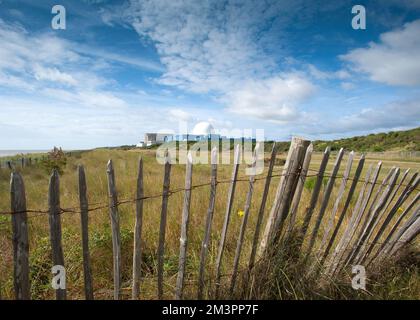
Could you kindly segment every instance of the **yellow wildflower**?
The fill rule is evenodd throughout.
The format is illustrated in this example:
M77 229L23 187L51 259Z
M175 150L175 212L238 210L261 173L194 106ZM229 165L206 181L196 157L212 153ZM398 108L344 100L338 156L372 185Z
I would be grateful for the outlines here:
M241 217L245 216L244 215L244 211L243 210L239 210L238 212L238 216Z

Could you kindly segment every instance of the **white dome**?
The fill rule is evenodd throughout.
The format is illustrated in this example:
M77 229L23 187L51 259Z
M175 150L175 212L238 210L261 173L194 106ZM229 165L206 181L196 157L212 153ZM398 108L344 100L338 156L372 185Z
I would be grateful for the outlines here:
M194 127L192 133L194 135L207 135L212 134L214 133L214 129L213 127L210 123L206 122L198 122Z

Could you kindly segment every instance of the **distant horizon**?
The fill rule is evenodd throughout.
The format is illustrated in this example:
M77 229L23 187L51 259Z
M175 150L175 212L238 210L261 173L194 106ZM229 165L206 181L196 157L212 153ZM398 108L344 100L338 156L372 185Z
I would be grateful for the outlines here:
M50 148L40 149L0 149L0 157L11 156L23 153L23 154L28 153L44 153L50 151L54 146L51 146ZM70 148L72 149L62 148L65 152L77 151L85 151L97 149L102 148L115 148L125 146L135 146L137 143L125 143L127 144L113 145L103 145L94 147L86 148ZM347 137L339 137L335 139L323 140L325 139L310 139L306 137L302 137L313 141L319 140L324 141L331 141L351 138L365 136L370 135L368 134L364 135L358 135ZM391 130L384 132L385 131L374 133L375 134L379 134L383 133L386 134L391 132L404 131L408 131L416 129L420 127L414 127L414 128L403 130ZM271 139L266 138L265 141L286 142L291 141L291 139L287 140L283 140ZM12 154L6 154L7 152ZM55 146L56 147L62 147L60 146Z

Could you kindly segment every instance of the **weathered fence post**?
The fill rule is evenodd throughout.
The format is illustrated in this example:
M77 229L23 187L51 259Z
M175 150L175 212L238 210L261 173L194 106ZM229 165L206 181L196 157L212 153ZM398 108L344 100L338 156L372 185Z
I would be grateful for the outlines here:
M50 236L52 251L52 256L53 266L60 266L64 267L64 259L62 245L61 218L59 182L59 176L58 172L55 168L50 178L49 187L48 201L49 205L49 214ZM66 288L57 288L56 291L56 300L66 300Z
M379 216L385 204L387 199L392 191L394 187L399 174L399 170L400 169L396 168L389 181L388 185L380 197L372 212L360 238L358 250L355 254L355 262L358 263L362 261L364 257L364 250L367 243L373 231L375 223Z
M233 168L231 179L230 187L228 193L228 198L226 210L225 217L220 240L216 262L216 286L215 295L217 299L220 287L221 269L221 263L223 255L227 232L228 227L234 198L237 176L240 163L240 157L241 151L239 143L235 149L234 163Z
M137 186L136 193L136 211L134 232L133 265L133 274L132 295L132 299L138 299L140 288L141 266L142 259L141 240L143 220L143 199L144 195L143 178L143 159L141 158L139 159L138 168Z
M164 176L162 198L161 214L160 229L158 249L158 299L162 299L163 295L163 286L164 248L166 231L167 217L167 212L168 202L170 190L170 178L171 166L169 153L166 149L165 155Z
M88 207L87 188L85 172L83 165L79 165L78 168L79 190L79 196L81 219L82 248L83 256L84 282L85 290L85 296L86 300L93 300L94 298L93 294L92 275L90 259L89 244L88 221L89 223L88 211Z
M17 300L30 300L29 262L29 248L26 203L25 189L23 179L19 173L13 172L11 175L10 187L11 191L11 211L13 212L12 217L13 246L14 266L14 282L15 296Z
M176 287L176 299L182 299L184 282L184 276L185 270L186 258L188 235L188 230L189 220L190 208L192 185L192 168L193 170L192 156L191 152L188 152L187 159L186 169L185 184L185 191L183 207L181 227L180 246L179 263L177 280Z
M203 241L202 240L200 259L200 263L198 283L198 291L197 296L200 301L203 297L204 279L204 275L209 242L210 241L211 229L215 205L217 178L218 151L215 146L214 147L211 153L211 176L210 195L209 206L207 212Z
M372 170L372 165L370 165L365 175L365 179L363 184L360 190L358 198L355 206L353 209L351 217L341 238L339 242L335 248L332 257L331 257L328 265L330 273L335 273L341 259L346 251L347 247L351 240L359 223L361 218L361 214L359 209L361 208L364 197L365 190L369 181ZM358 164L360 165L361 160Z
M306 209L304 220L300 231L299 238L299 242L297 247L300 248L302 245L312 217L315 208L317 203L322 184L325 170L329 159L330 153L330 147L328 146L325 150L321 162L320 167L318 171L316 180L314 188L311 197L309 206Z
M283 170L282 175L276 193L275 199L273 204L266 224L264 233L259 250L259 256L262 256L265 252L270 243L279 237L281 233L283 224L289 212L294 193L296 189L300 171L302 167L306 150L311 142L297 137L293 137Z
M264 189L260 206L257 219L254 236L252 246L249 263L248 268L248 273L254 268L255 260L259 238L261 226L264 214L265 208L271 182L273 170L275 164L276 156L276 145L274 141L272 148L269 165L266 179Z
M392 227L386 238L378 251L376 255L379 256L383 252L385 248L389 243L392 237L397 230L398 226L400 225L402 221L408 213L420 199L420 191L412 200L410 203L401 214L398 218L397 220Z
M394 216L398 209L406 200L410 195L417 187L420 179L415 179L417 180L412 183L408 184L406 189L402 192L400 196L394 205L391 209L378 231L371 244L366 251L364 259L366 259L374 248L374 244L378 243L379 239L385 230L391 220ZM375 229L376 223L373 228L371 229ZM377 223L378 223L380 219L377 219ZM379 253L380 248L377 252ZM405 177L403 177L402 182L404 178ZM372 259L376 257L374 255L374 257Z
M307 149L301 171L298 183L295 194L293 198L292 204L291 206L289 223L287 231L285 237L286 240L292 233L295 226L296 218L298 209L300 202L301 197L308 172L313 150L313 144L311 143Z
M417 210L417 217L415 221L407 228L401 236L401 237L397 239L395 244L392 248L390 252L390 256L394 255L397 252L405 245L410 242L416 237L420 234L420 223L419 210Z
M351 240L355 235L360 225L360 233L362 232L365 225L369 217L369 212L366 213L365 222L361 225L363 216L368 204L370 200L374 189L377 182L378 177L382 167L382 163L383 162L379 161L376 167L370 182L370 186L366 194L363 199L361 206L358 213L356 222L355 222L354 226L351 230L349 237L349 241L346 247L342 250L343 254L344 261L343 266L346 267L351 259L357 247L357 243L360 237L355 239L352 248L346 252L347 248L351 241ZM345 252L347 254L344 256Z
M327 242L328 237L334 225L335 220L339 205L344 194L346 186L350 173L354 156L354 152L352 150L349 154L347 163L337 195L335 202L326 226L324 232L319 248L318 255L322 255L321 254Z
M343 221L350 204L352 198L361 174L364 164L365 160L365 156L362 154L357 167L356 170L347 198L340 216L338 220L329 242L325 250L321 261L321 265L323 264L328 255L336 237Z
M311 252L316 240L317 234L319 230L321 223L323 217L327 207L331 193L340 165L344 152L343 148L341 148L338 154L330 177L326 186L323 198L316 222L310 240L308 248L306 254L306 258L310 257Z
M255 178L255 174L257 159L259 152L260 145L258 142L255 147L254 153L252 161L252 170L251 174L249 178L249 188L246 199L244 210L244 214L242 218L242 223L240 228L240 232L238 237L234 260L232 275L231 274L230 293L232 297L235 287L240 258L243 243L248 219L250 211L252 197L253 195Z
M113 164L112 160L109 160L107 166L108 187L109 201L109 210L111 225L112 235L113 257L113 268L114 276L113 274L114 286L114 300L118 300L120 296L121 266L121 252L120 229L119 219L118 204L118 199L114 171Z

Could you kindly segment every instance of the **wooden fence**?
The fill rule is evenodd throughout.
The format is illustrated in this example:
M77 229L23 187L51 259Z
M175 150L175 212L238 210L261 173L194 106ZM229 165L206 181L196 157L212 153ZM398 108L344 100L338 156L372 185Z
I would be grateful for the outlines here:
M330 174L325 173L331 155L329 146L324 152L318 170L309 170L313 149L309 141L297 138L293 138L274 198L268 217L264 218L267 202L276 156L275 144L272 149L266 175L258 177L253 170L248 179L248 191L245 202L244 213L237 240L232 273L229 280L230 293L234 292L240 270L239 266L253 195L255 180L264 179L265 183L257 216L248 265L243 269L251 275L256 264L269 253L281 241L285 242L292 234L297 234L301 256L306 260L316 261L322 273L332 277L336 276L348 266L357 264L368 265L375 264L394 256L420 233L420 213L418 185L419 179L417 172L412 174L407 169L398 180L401 173L399 168L393 167L382 181L377 181L383 164L368 167L365 176L361 177L365 162L363 154L359 159L354 175L350 176L355 154L350 151L342 176L338 173L344 157L343 148L338 152ZM41 211L27 209L23 177L16 171L11 172L11 211L0 214L11 214L12 219L14 270L14 286L16 299L30 299L28 215L37 212L49 214L50 236L53 265L65 265L61 240L61 215L67 212L78 212L81 217L83 268L86 299L94 299L93 280L89 249L89 213L101 207L89 208L84 167L79 165L78 174L80 207L76 210L60 208L60 185L58 172L54 171L50 177L48 198L49 210ZM132 298L137 299L140 295L142 248L143 202L151 198L144 195L143 178L143 160L139 159L136 198L128 201L119 201L117 184L112 160L108 161L107 170L109 200L108 204L112 235L114 299L121 299L121 249L119 207L122 203L135 202L134 249L133 255ZM188 232L191 197L194 189L205 185L210 186L209 201L201 250L197 286L197 298L202 300L205 284L206 262L214 212L217 187L222 182L217 179L218 163L218 151L213 149L211 155L211 181L207 184L196 186L192 185L193 168L192 157L189 153L186 170L183 207L180 240L178 273L174 295L175 299L183 299L186 262L188 258ZM161 198L160 227L157 254L157 298L163 297L165 237L167 219L168 199L175 192L170 188L171 166L168 152L166 153L162 191L157 197ZM218 298L222 283L221 269L237 181L241 150L238 144L235 149L234 163L228 189L226 210L217 253L214 297ZM301 198L305 183L305 179L310 176L316 178L309 203L302 203ZM298 206L305 207L302 225L297 223ZM66 299L66 289L56 289L56 299ZM335 199L331 199L333 188L337 179L340 183ZM360 186L354 207L349 206L359 184ZM257 152L254 151L252 169L257 161ZM327 210L330 199L334 202L331 211ZM327 178L327 183L321 193L323 182ZM418 193L414 197L410 197L414 191ZM340 204L344 204L342 210L338 210ZM346 217L349 223L342 224Z

